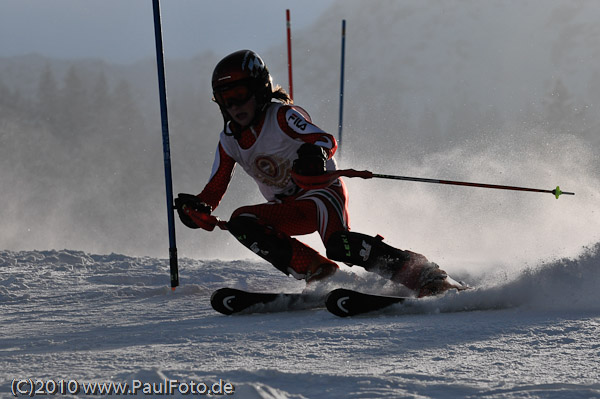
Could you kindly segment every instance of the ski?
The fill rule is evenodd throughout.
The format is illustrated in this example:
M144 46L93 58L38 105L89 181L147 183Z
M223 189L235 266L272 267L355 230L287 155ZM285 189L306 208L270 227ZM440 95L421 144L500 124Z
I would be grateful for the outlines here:
M214 310L226 315L257 313L270 313L321 308L325 306L330 313L340 317L347 317L379 310L394 304L403 303L408 297L363 293L358 291L342 288L335 289L326 294L325 298L321 295L305 293L287 293L247 291L226 287L216 290L211 297L211 304ZM449 277L445 281L444 290L453 289L460 291L470 288L465 284L454 280Z
M278 293L268 292L268 293L248 291L227 287L216 290L211 297L211 304L214 310L226 315L256 313L267 313L280 312L294 310L302 310L323 307L323 298L309 294L297 293Z
M391 305L403 302L408 298L396 296L390 296L364 293L357 291L342 288L338 288L330 292L326 297L325 304L328 311L333 314L340 317L346 317L379 310Z

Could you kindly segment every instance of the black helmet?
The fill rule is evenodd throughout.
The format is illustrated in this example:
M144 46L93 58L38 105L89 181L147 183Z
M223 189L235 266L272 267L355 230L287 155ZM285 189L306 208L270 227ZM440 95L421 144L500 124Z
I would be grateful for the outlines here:
M266 65L259 55L250 50L240 50L228 55L217 64L213 72L212 79L212 85L214 100L222 107L224 105L220 98L219 94L236 86L247 86L251 94L255 95L258 104L261 107L270 101L272 93L272 81L271 76Z

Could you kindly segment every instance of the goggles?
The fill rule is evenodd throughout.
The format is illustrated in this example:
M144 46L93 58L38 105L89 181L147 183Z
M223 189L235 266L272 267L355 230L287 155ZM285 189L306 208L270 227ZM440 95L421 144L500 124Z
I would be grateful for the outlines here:
M223 90L215 91L214 95L217 102L226 108L229 108L233 106L241 106L248 102L253 95L253 93L247 85L237 85Z

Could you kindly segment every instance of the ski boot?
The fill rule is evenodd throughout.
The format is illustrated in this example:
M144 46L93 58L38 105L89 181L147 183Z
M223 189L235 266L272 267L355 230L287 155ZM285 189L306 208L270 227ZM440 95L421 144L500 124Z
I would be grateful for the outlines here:
M404 251L383 243L383 237L379 236L373 237L359 233L344 231L334 233L327 242L326 246L328 258L352 265L362 266L365 270L376 273L383 277L417 292L418 297L437 295L451 288L462 289L467 288L448 277L447 273L439 268L437 264L428 261L425 256L411 251Z
M406 251L410 256L409 260L399 267L392 275L390 279L395 282L400 283L417 292L418 298L439 294L447 290L445 283L448 276L446 272L439 268L437 264L430 262L422 255L410 251Z

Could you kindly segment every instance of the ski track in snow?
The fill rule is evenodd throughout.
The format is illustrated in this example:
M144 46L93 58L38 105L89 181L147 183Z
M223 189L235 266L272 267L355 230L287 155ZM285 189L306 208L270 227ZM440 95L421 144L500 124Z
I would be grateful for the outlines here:
M578 257L543 263L510 279L497 278L485 286L477 276L468 276L475 288L462 293L449 293L440 298L413 300L369 315L340 319L321 309L279 313L224 316L213 311L208 301L213 290L225 286L264 291L301 291L304 284L282 275L268 264L252 261L208 261L180 259L181 286L172 292L168 285L168 260L118 255L93 255L76 251L0 251L0 303L2 326L0 334L0 397L11 397L12 379L74 379L80 382L126 382L161 383L165 378L213 384L222 380L235 386L234 398L532 398L600 398L599 366L600 352L600 297L597 288L600 284L600 243ZM345 267L329 286L368 287L370 291L403 293L377 278Z

